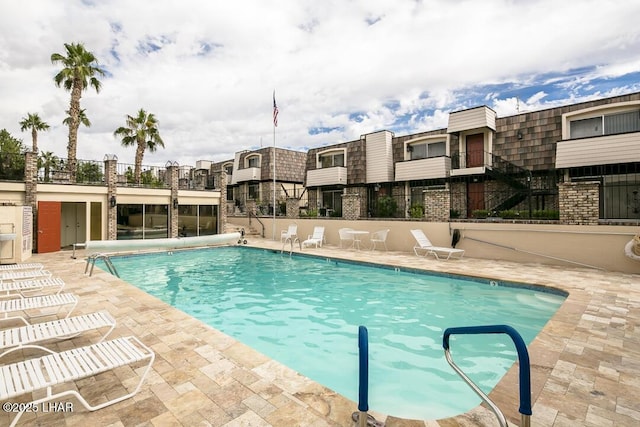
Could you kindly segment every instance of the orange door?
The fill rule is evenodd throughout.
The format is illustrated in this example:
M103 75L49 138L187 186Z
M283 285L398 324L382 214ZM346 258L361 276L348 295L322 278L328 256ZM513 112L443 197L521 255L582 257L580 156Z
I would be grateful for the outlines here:
M37 223L37 228L38 232L37 239L37 253L43 253L59 251L61 247L61 202L38 202Z
M471 217L474 210L485 210L484 189L484 183L480 182L469 182L467 188L467 205L468 211L467 213L468 217Z
M485 164L484 159L484 134L474 134L466 136L466 166L467 168L483 166Z

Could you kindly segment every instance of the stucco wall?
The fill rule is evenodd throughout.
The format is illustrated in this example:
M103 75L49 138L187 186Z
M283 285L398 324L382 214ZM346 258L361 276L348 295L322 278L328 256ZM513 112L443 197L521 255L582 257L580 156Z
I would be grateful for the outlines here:
M347 227L371 232L387 228L391 230L388 236L387 245L390 251L398 251L411 253L415 242L410 232L414 227L422 229L434 245L451 247L452 238L449 229L458 228L462 237L456 248L465 249L465 257L557 265L568 268L579 267L592 267L606 270L640 274L640 262L631 260L624 255L624 245L639 231L637 226L609 226L605 225L587 226L527 224L487 222L483 223L362 220L349 221L327 218L299 218L294 220L290 219L276 219L276 240L280 239L280 232L293 222L297 223L299 235L303 237L312 234L314 225L324 225L327 244L339 245L338 228ZM273 238L273 218L259 218L265 224L265 234L267 238ZM249 225L247 217L229 217L229 223L243 226L248 229ZM252 225L261 231L261 227L253 218ZM439 262L430 257L426 262Z

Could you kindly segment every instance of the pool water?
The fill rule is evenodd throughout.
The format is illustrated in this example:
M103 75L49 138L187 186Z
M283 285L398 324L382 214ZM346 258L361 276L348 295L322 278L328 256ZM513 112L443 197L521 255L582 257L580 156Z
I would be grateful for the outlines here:
M442 346L443 330L449 327L497 324L509 324L521 334L526 343L530 343L564 300L564 296L527 287L496 286L496 282L460 278L449 275L424 274L308 256L290 256L265 250L242 247L220 248L111 258L122 279L132 284L310 378L357 402L358 396L358 325L366 326L369 333L369 409L399 417L418 419L438 419L466 412L480 403L479 399L446 363ZM516 351L509 338L504 335L451 337L451 351L455 361L487 394L516 360Z

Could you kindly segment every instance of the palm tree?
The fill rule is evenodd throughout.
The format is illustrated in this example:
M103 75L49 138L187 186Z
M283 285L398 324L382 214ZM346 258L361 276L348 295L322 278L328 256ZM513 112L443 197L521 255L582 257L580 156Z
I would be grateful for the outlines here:
M79 113L79 117L78 119L80 124L84 125L86 127L91 127L92 124L88 118L85 113L86 109L81 109ZM71 122L71 116L69 110L65 110L68 115L63 121L62 123L65 125L69 126Z
M28 113L26 117L23 117L19 124L23 132L30 129L32 134L32 150L35 154L38 152L37 135L38 131L46 131L49 129L49 125L41 119L37 113Z
M51 61L55 64L60 63L63 67L53 79L58 87L63 86L65 90L70 91L71 95L69 114L69 125L68 156L67 166L70 176L71 183L75 182L76 166L77 136L78 130L80 123L80 99L83 91L90 85L99 93L101 86L101 82L97 79L96 75L105 76L105 71L98 67L96 57L85 49L84 45L80 43L65 43L66 56L58 53L51 54Z
M42 153L38 159L38 168L44 167L44 181L49 183L50 179L50 172L52 168L55 169L58 165L59 161L58 157L54 155L51 151L47 151Z
M121 137L121 142L123 146L129 146L136 145L136 150L134 176L136 185L141 183L141 169L144 153L147 149L151 152L155 152L159 146L164 148L164 143L158 131L158 122L153 114L147 112L141 108L138 112L137 116L126 115L126 126L120 127L114 131L114 137Z

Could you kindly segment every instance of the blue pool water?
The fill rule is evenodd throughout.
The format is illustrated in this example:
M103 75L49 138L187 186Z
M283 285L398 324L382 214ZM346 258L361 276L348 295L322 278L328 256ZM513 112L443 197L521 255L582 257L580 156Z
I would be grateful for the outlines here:
M270 251L241 247L227 247L212 249L111 258L122 279L136 286L314 380L357 402L358 396L358 325L365 325L369 332L369 407L373 410L403 418L434 419L456 415L477 406L479 400L446 363L442 347L442 333L447 327L498 324L511 324L529 344L564 300L564 296L527 287L497 286L495 282L467 279L444 275L421 274L314 257L281 255ZM452 356L465 372L488 393L516 360L516 352L508 336L455 336L451 342Z

